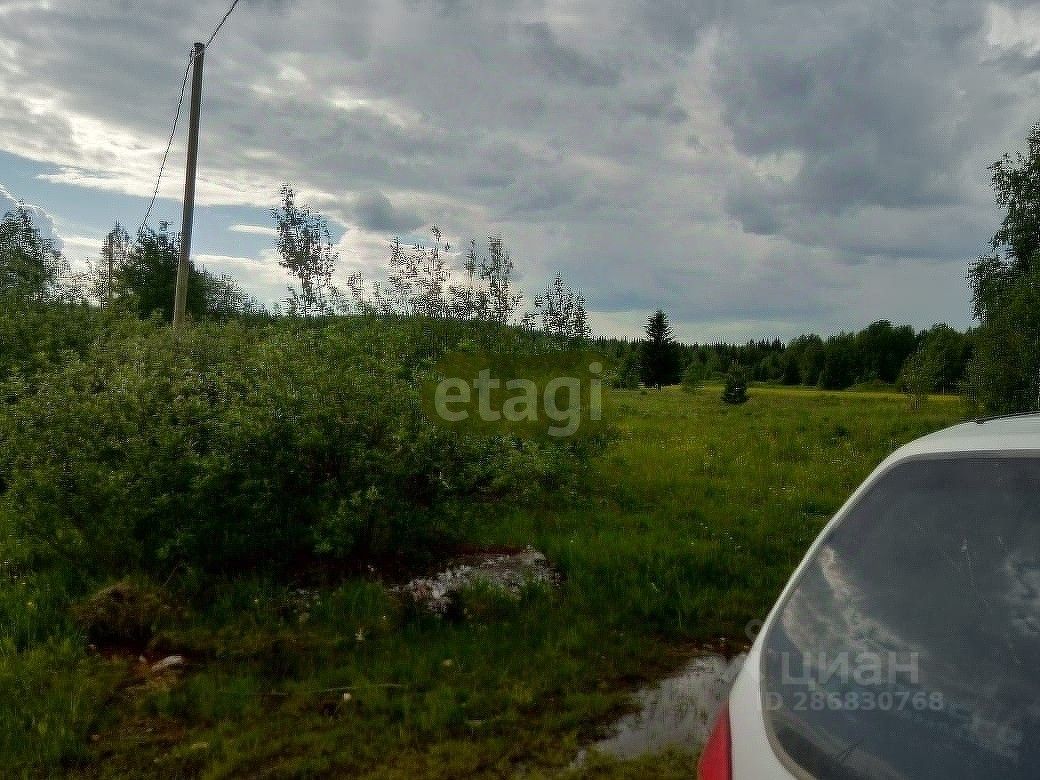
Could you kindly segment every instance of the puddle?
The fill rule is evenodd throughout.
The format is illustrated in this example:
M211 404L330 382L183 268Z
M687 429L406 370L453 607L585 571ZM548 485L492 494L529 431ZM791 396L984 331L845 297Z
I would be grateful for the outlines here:
M695 658L681 672L637 693L641 710L624 717L615 724L614 735L591 746L601 753L624 759L661 752L671 745L697 751L706 742L718 711L745 659L745 653L731 659L718 655L706 655ZM584 749L574 763L581 764L585 755Z

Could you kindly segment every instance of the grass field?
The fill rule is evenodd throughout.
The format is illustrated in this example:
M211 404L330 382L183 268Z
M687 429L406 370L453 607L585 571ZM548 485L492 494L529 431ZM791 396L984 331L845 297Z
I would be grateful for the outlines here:
M42 644L40 627L63 610L60 593L34 597L19 623L0 627L0 686L6 687L0 717L0 762L9 762L3 774L64 772L86 776L451 778L468 777L692 777L695 757L679 752L627 762L596 762L581 771L567 769L576 751L629 706L634 688L681 665L700 645L724 639L741 646L748 621L762 617L821 526L879 460L902 443L960 419L963 410L954 398L931 398L915 410L903 395L752 388L750 403L732 408L719 402L719 387L698 391L615 392L608 401L620 438L594 466L585 491L495 511L472 534L475 545L534 545L563 573L563 584L556 592L532 587L517 604L484 592L470 595L469 620L452 622L403 612L377 580L356 580L312 593L262 582L241 582L216 590L178 616L153 641L153 653L184 653L190 665L179 677L142 676L128 654L89 654L73 630ZM20 585L11 584L2 598L21 599ZM44 679L43 692L25 682Z

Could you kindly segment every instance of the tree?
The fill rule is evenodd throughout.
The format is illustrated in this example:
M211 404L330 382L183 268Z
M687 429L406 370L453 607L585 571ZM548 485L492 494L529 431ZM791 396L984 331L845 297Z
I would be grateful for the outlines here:
M100 272L97 277L98 285L92 292L96 295L101 306L108 307L112 305L115 293L113 282L117 270L125 263L130 245L130 237L128 233L117 221L112 230L108 233L102 246Z
M7 213L0 222L0 294L9 295L21 300L38 302L62 296L61 275L66 269L65 259L52 240L43 237L35 225L30 211L20 203L15 210Z
M850 333L841 333L828 339L824 346L824 361L818 380L819 386L825 389L844 389L855 383L856 379L855 369L856 365L855 336Z
M117 221L112 229L107 233L101 247L99 255L96 259L87 259L87 267L85 271L75 275L82 292L87 301L91 302L102 308L109 308L117 304L117 293L115 280L125 262L131 246L130 235Z
M723 373L724 365L718 351L713 349L709 351L708 355L705 361L705 373L708 378L719 378Z
M781 359L782 363L782 378L781 380L784 385L798 385L801 380L798 359L788 348Z
M1027 140L1027 151L1012 158L1008 153L989 167L996 203L1006 212L1001 225L991 240L989 250L974 263L969 272L974 315L981 323L975 334L975 351L967 370L967 389L976 402L988 410L999 413L1040 409L1040 127L1039 123L1033 127Z
M438 317L503 325L514 324L528 330L540 319L545 334L569 343L587 341L591 336L585 298L566 283L558 272L544 292L534 299L534 310L519 314L523 296L513 282L514 262L501 236L488 236L485 252L475 239L471 240L462 265L463 276L458 281L448 260L450 249L439 228L435 226L430 229L435 240L430 248L419 244L407 249L397 237L391 241L387 277L369 284L358 272L348 277L349 300L335 291L337 309L384 315Z
M297 205L295 192L287 183L280 189L281 205L271 211L277 230L276 246L281 258L278 263L299 281L299 290L290 287L286 305L291 316L325 316L333 313L334 305L339 299L339 292L331 282L338 256L334 248L328 224L324 217L304 206Z
M541 317L543 329L546 333L557 338L575 341L583 341L589 338L591 331L588 321L584 297L579 293L575 293L565 282L561 274L557 273L544 294L536 298L534 304Z
M811 386L817 385L826 359L824 344L820 336L813 334L801 336L793 340L788 347L788 351L792 353L792 357L796 362L801 384Z
M937 381L936 366L925 353L919 351L907 359L903 367L898 383L901 389L911 397L911 402L914 409L919 409Z
M448 261L450 247L437 226L430 228L435 240L430 247L418 244L407 249L397 236L390 243L391 252L386 280L372 282L370 288L360 273L352 274L347 283L350 293L350 306L337 295L340 308L352 308L356 311L389 315L434 317L529 326L535 317L529 313L516 321L516 315L524 296L515 289L512 279L514 264L500 236L488 236L487 252L479 251L477 241L472 239L463 264L464 277L461 282L453 282L452 269Z
M464 281L460 284L448 284L447 314L455 319L474 319L479 321L506 324L512 322L523 298L522 294L514 290L512 279L515 266L501 236L492 235L487 238L487 251L478 253L476 239L471 240L463 263ZM522 319L521 324L529 324L530 317Z
M895 382L904 362L915 350L917 346L916 334L910 326L893 327L892 323L886 320L874 322L855 336L855 359L858 364L852 381L863 381L878 380L888 383Z
M638 389L640 382L640 372L639 357L635 349L629 349L624 354L617 366L610 381L610 385L618 389Z
M782 356L779 352L771 351L759 361L755 368L755 374L754 378L764 381L773 382L781 381L784 375L785 367Z
M158 232L146 227L139 232L136 242L128 248L122 261L114 266L112 283L114 305L121 306L142 318L147 318L157 313L163 320L171 323L179 253L179 238L168 231L168 223L161 222ZM218 318L262 310L261 306L241 289L235 280L225 275L217 276L198 268L190 261L186 311L192 317L198 319L209 316Z
M722 401L728 404L741 404L746 402L749 398L747 392L747 384L748 384L746 371L738 363L733 363L727 373L723 390L721 397Z
M431 248L417 243L414 247L406 248L396 236L390 243L391 254L388 263L388 273L385 283L373 282L373 302L370 309L384 315L435 317L448 316L449 310L446 294L450 279L450 271L444 256L450 247L446 242L442 244L442 234L438 227L430 228L435 241ZM359 275L354 275L347 281L355 302L355 308L361 310L368 308L363 302L363 281Z
M169 232L169 224L161 221L158 231L145 227L139 231L136 242L130 247L123 263L114 270L113 286L114 298L143 319L158 313L166 322L172 322L174 299L179 252L179 237ZM203 286L193 263L190 263L186 311L193 317L201 317L205 310L205 296Z
M225 274L215 275L204 269L200 272L204 294L204 310L207 317L222 319L244 314L261 314L266 312L266 308L252 296L246 293L235 279Z
M473 288L473 274L476 267L477 277L476 296L467 299L475 302L475 319L502 324L510 322L522 299L522 294L512 292L513 261L500 236L488 236L488 252L478 258L472 241L464 268L469 276L469 289ZM565 291L573 298L569 288ZM557 278L562 284L562 278L557 274Z
M701 387L708 374L706 364L700 359L699 355L695 355L685 368L682 375L682 388L687 391L691 392L696 390Z
M920 345L917 351L905 361L899 380L900 388L906 390L913 380L921 381L921 377L927 377L929 381L925 392L947 392L955 390L962 376L971 351L971 345L969 337L944 324L938 324L920 334Z
M677 384L679 377L679 365L677 349L667 317L663 310L659 309L650 316L645 327L646 338L641 345L641 361L643 382L646 386L660 388L665 385Z

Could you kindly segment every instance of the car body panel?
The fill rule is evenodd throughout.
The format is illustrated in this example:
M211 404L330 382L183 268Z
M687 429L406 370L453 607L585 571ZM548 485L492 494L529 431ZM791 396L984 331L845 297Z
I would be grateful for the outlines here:
M783 780L811 777L774 749L763 715L762 682L762 647L772 625L803 571L816 554L834 526L840 523L859 499L880 477L896 464L917 458L990 453L1013 454L1040 454L1040 414L962 423L920 438L901 447L881 462L852 494L820 532L791 576L759 631L729 695L730 726L732 738L733 779Z

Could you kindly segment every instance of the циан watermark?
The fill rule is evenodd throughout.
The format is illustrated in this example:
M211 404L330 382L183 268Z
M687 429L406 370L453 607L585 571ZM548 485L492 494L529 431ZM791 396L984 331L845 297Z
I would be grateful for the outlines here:
M773 656L771 667L779 685L767 694L765 704L768 709L815 710L894 710L939 711L944 708L944 695L938 691L930 691L923 687L920 672L920 657L917 652L871 651L845 651L808 653L766 651Z
M424 383L422 391L423 405L428 417L436 423L463 432L481 435L514 435L524 438L544 438L558 440L594 434L603 429L603 381L606 362L602 356L584 351L562 351L530 355L479 352L475 353L452 353L438 362L431 378Z
M920 652L912 651L843 650L812 652L778 651L764 648L773 683L765 695L764 706L770 710L816 711L857 710L936 712L946 709L947 703L943 693L926 689L922 681ZM764 625L762 620L754 619L745 624L745 634L752 643L756 640Z

